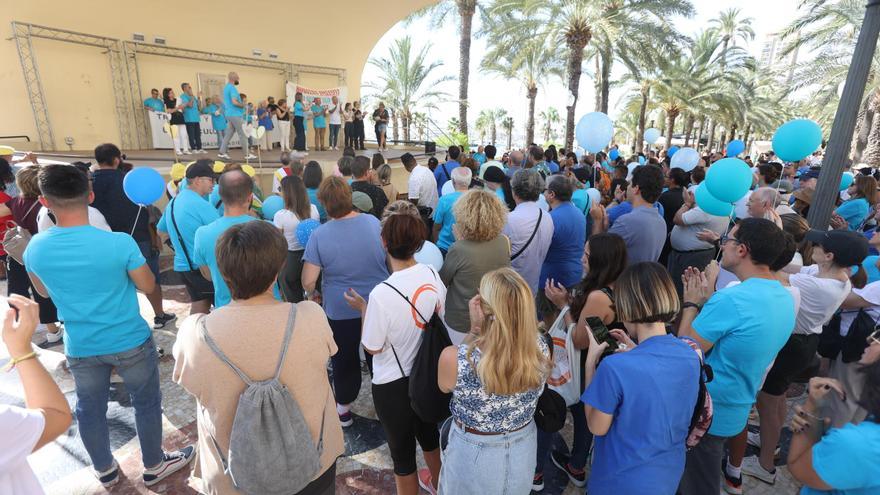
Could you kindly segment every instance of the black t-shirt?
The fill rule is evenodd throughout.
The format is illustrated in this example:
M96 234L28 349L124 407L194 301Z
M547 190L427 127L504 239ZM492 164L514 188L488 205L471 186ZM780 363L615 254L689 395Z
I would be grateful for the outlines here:
M267 109L274 115L275 111L279 108L277 104L272 103L267 105Z
M389 118L387 110L376 109L373 113L373 118L376 122L377 125L387 123L388 118ZM385 120L383 122L379 120Z
M175 110L176 106L176 99L170 98L165 98L164 103L166 108L171 114L171 118L170 123L173 125L181 125L185 124L185 123L182 111Z
M673 221L676 213L682 206L684 203L683 192L683 188L678 187L672 188L661 194L659 201L664 210L664 219L667 225L667 231L670 233L674 225Z
M93 172L93 188L95 199L91 206L97 209L102 213L111 229L115 232L123 232L130 235L138 242L151 242L149 227L149 212L132 202L126 195L123 188L124 173L114 169L100 169Z
M373 205L373 209L371 213L380 219L388 202L387 196L381 188L365 181L357 180L352 182L351 186L352 192L362 192L368 195L372 201Z

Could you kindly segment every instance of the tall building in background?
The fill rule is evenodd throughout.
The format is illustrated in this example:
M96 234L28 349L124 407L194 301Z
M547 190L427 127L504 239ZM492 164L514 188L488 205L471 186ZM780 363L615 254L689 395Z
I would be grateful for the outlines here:
M791 82L798 59L799 48L795 48L790 54L782 55L787 44L782 38L782 33L771 33L766 36L759 59L760 67L765 70L773 70L778 72L784 79L786 84Z

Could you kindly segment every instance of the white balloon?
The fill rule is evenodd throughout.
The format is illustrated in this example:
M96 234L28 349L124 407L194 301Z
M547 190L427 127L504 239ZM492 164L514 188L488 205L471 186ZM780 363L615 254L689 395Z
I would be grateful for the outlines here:
M672 156L670 168L678 168L684 170L685 172L689 172L695 168L699 162L700 156L698 151L690 147L685 147L680 149Z
M444 259L441 252L436 245L429 241L425 241L421 249L415 253L414 257L417 262L428 265L439 271L442 267Z
M661 134L660 130L654 128L650 128L645 131L643 138L649 144L653 144L660 138Z
M603 150L610 142L613 136L613 123L607 115L601 112L592 112L582 116L576 126L575 133L579 144L587 151L591 153L595 153Z
M597 204L601 202L601 193L598 189L594 188L589 188L586 192L591 201L591 204Z

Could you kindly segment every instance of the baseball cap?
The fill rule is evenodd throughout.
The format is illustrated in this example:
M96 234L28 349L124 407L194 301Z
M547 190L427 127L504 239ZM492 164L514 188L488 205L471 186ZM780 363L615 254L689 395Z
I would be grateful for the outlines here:
M822 169L818 167L811 167L800 175L800 179L802 180L818 178Z
M207 159L201 159L189 166L186 171L186 178L191 180L200 177L208 177L214 179L217 175L214 171L214 161Z
M365 193L360 191L356 191L352 193L352 203L355 208L360 211L364 213L370 213L373 208L373 203L370 197Z
M861 264L869 252L869 245L867 239L861 234L857 232L845 230L836 230L824 231L812 229L805 234L807 240L821 246L824 250L833 254L837 265L847 267Z
M488 182L499 183L503 182L506 176L503 170L499 167L495 165L490 165L492 166L487 167L484 173L483 179Z

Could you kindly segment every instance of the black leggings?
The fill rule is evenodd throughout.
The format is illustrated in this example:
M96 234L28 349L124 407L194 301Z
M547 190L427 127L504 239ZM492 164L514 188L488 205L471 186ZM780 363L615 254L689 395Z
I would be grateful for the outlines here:
M354 147L354 126L353 122L346 122L344 125L344 147Z
M191 123L187 122L185 124L188 136L189 144L191 149L196 150L202 150L200 122Z
M280 277L279 282L282 294L287 302L296 303L300 302L304 300L304 289L301 283L303 249L298 251L288 251L286 261Z
M409 381L408 377L403 377L385 384L372 384L372 391L374 404L377 415L383 427L394 466L394 473L399 476L406 476L416 472L417 467L416 458L416 440L424 452L430 452L439 448L439 431L436 424L422 421L412 409L408 391Z
M336 402L344 405L352 403L358 396L361 385L360 347L361 329L362 322L360 318L341 320L328 319L338 351L331 359L333 371L333 384ZM372 355L366 352L366 361L372 374Z
M37 302L39 306L40 323L46 324L58 322L57 308L51 300L40 295L33 286L24 266L15 261L11 256L7 256L7 275L8 295L17 294L30 298Z
M298 151L304 151L306 147L306 140L304 122L304 117L300 116L295 116L294 119L293 124L295 132L294 144L293 148Z
M364 143L365 135L365 129L363 120L358 120L354 122L354 136L355 148L361 150L365 149Z

